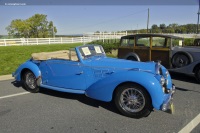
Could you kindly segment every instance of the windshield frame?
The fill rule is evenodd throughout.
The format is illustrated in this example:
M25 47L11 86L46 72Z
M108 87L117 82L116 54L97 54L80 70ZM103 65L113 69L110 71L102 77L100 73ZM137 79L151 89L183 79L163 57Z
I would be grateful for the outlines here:
M80 57L83 61L84 60L94 57L105 57L106 55L102 46L100 45L85 45L78 47L78 52L80 53Z

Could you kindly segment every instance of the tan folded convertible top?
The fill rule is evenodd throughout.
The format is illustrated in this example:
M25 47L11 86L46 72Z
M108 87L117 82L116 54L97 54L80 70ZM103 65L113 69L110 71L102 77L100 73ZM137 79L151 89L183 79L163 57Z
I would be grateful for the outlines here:
M32 55L31 55L34 60L41 60L56 59L69 59L69 51L67 50L60 50L62 51L47 52L36 53L32 53Z

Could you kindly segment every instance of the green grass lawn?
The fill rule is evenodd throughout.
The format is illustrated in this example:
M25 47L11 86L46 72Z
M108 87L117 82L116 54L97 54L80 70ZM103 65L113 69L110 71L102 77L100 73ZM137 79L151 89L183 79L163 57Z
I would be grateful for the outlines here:
M63 50L71 48L82 45L81 43L77 43L75 44L58 44L44 45L20 46L9 46L3 47L5 46L0 47L0 75L3 75L10 74L16 70L18 66L27 60L30 59L32 53L41 52L55 51L59 50Z

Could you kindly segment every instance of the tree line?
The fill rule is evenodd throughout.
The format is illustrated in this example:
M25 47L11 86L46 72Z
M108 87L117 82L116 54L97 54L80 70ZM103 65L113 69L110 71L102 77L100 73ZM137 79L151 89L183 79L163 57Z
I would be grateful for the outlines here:
M195 24L189 24L183 25L179 25L176 23L172 23L174 24L170 24L167 26L164 24L160 24L159 26L155 24L153 24L151 28L151 32L156 33L161 33L159 32L164 33L184 33L188 34L193 33L197 33L197 29L196 31L197 25Z
M172 33L187 34L192 34L197 33L197 25L195 24L190 24L180 25L176 23L174 23L167 25L163 23L164 24L156 25L158 24L153 24L150 29L149 28L147 32L147 29L132 30L128 30L128 33L148 33L146 32L151 33Z
M36 14L31 17L25 20L19 19L12 20L9 26L6 27L7 32L8 30L8 35L11 36L16 37L33 38L40 38L53 37L57 31L56 27L54 26L52 21L47 21L47 15L41 14Z

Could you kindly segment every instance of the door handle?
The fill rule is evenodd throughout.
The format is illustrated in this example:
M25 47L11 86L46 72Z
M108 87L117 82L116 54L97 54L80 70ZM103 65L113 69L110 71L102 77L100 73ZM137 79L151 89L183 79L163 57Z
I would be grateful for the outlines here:
M78 73L76 73L76 75L80 75L83 74L83 71L82 71Z
M110 71L110 72L105 73L109 75L114 73L114 71Z

